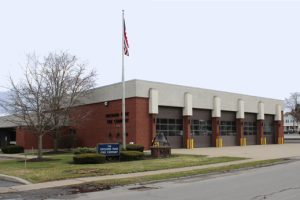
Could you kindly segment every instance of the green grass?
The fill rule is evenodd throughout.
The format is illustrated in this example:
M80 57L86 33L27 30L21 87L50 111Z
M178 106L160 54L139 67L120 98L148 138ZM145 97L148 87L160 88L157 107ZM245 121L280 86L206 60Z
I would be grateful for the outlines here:
M178 178L188 177L193 176L197 176L205 174L223 173L233 171L235 170L246 169L257 167L267 166L270 165L284 162L286 160L284 159L271 159L269 160L255 161L243 163L241 164L235 164L227 166L219 167L213 167L202 169L197 170L193 170L182 172L167 173L156 175L151 175L133 178L114 179L89 183L89 184L96 185L111 186L111 187L115 186L119 186L132 184L149 182L167 180Z
M17 161L13 160L5 161L0 161L0 173L3 174L20 177L34 183L80 177L108 175L117 174L139 172L155 170L175 168L204 165L216 163L233 161L245 159L246 158L228 157L218 157L210 158L205 156L187 155L175 155L165 159L147 159L138 161L124 162L117 162L101 164L93 164L77 165L72 163L73 154L61 154L57 155L46 156L55 160L43 162L27 162L27 168L24 167L24 161Z

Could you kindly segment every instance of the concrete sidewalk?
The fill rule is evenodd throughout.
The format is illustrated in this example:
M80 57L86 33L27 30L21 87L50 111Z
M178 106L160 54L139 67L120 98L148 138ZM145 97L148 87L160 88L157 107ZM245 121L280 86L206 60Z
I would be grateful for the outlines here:
M25 155L23 154L6 154L0 153L0 159L25 159ZM29 159L35 158L37 156L30 155L26 155L26 158Z
M134 173L124 174L113 175L101 176L91 177L77 178L65 180L54 181L42 183L23 185L14 186L8 187L0 187L0 193L19 192L33 190L41 189L58 187L67 186L86 183L96 181L110 180L114 179L131 178L140 177L149 175L153 175L169 173L178 172L188 171L202 169L213 167L218 167L227 166L235 164L239 164L258 160L256 159L249 159L245 160L235 161L229 162L212 164L200 166L196 166L180 168L169 169L152 171Z
M191 150L189 149L172 149L172 153L177 154L183 154L202 155L206 155L212 157L226 156L237 157L242 157L262 160L263 159L274 159L283 158L300 157L300 143L296 144L295 143L291 144L284 144L280 145L276 144L261 145L237 146L231 146L219 148L212 147L204 148L196 148Z

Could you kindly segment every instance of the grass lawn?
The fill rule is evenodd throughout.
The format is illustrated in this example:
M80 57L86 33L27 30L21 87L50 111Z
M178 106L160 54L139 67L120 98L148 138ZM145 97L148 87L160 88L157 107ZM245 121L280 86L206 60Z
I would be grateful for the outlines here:
M89 183L89 185L102 186L108 186L110 187L126 185L140 183L144 183L146 182L166 180L170 179L187 177L200 175L205 174L223 173L232 171L237 170L246 169L250 169L255 167L259 167L268 166L270 165L282 163L286 161L286 159L271 159L269 160L253 161L240 164L235 164L227 166L219 167L212 167L203 169L193 170L182 172L167 173L163 174L155 175L151 175L133 178L114 179L110 180L101 181L93 182Z
M191 166L197 166L215 163L226 162L244 159L245 158L227 157L218 157L210 158L205 156L193 155L174 155L169 158L161 159L147 159L138 161L124 162L113 162L102 164L93 164L77 165L72 163L73 154L61 154L57 155L46 156L55 160L40 162L27 162L27 168L24 167L24 161L8 160L0 161L0 173L3 174L20 177L34 183L56 180L80 177L95 176L128 173L148 171L155 170L175 168Z

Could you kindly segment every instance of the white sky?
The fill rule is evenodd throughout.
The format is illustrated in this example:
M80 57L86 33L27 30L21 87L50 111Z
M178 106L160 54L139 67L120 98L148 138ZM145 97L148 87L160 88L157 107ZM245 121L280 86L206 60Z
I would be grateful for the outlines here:
M300 1L203 1L193 0L189 1L179 0L132 1L124 0L117 1L81 0L0 0L0 69L0 86L6 85L8 76L13 76L17 81L21 76L21 67L25 62L25 54L34 52L42 56L51 51L58 51L67 50L71 53L76 55L84 61L88 61L90 68L95 68L99 74L98 81L99 86L121 81L121 10L125 8L126 25L130 48L130 57L125 60L126 72L126 80L133 79L140 79L172 83L260 96L283 99L293 92L300 91L300 27Z

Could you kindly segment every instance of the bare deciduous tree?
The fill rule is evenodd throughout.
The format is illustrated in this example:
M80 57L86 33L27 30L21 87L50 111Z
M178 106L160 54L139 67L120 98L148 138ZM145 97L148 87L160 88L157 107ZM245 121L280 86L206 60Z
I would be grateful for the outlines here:
M300 93L296 92L290 94L290 97L285 99L285 107L289 115L290 114L294 119L294 132L295 130L295 122L298 123L300 122Z
M38 139L38 158L41 159L42 157L42 139L44 135L48 132L51 119L51 115L47 114L45 111L49 109L49 105L45 103L46 101L45 97L47 96L46 86L43 74L41 74L41 64L38 59L35 55L28 55L27 58L27 63L24 70L24 79L17 83L10 76L10 83L8 96L7 100L1 102L1 105L11 117L5 118L15 124L19 126L26 126L27 130L37 135Z
M55 54L51 53L45 58L45 62L43 68L43 73L45 77L47 94L48 94L47 103L50 106L49 111L52 117L51 123L51 127L53 128L54 151L58 151L58 144L60 133L61 127L65 126L69 126L74 124L80 121L84 120L89 113L86 111L76 112L72 112L72 116L70 118L70 114L75 105L80 103L80 99L88 94L94 86L95 84L96 73L93 71L87 72L86 64L79 63L76 57L67 53Z
M64 52L58 54L52 53L40 60L34 55L28 55L24 73L24 80L17 83L10 77L9 97L7 101L1 101L0 105L13 117L6 118L19 126L26 126L26 129L36 134L38 138L38 158L41 159L43 146L42 141L43 136L47 133L52 133L54 140L54 149L57 150L58 146L58 139L61 127L69 126L78 121L82 121L87 115L87 113L81 112L75 116L76 111L70 116L73 107L80 103L79 100L83 97L94 87L96 75L94 71L87 72L86 64L79 63L77 57Z

